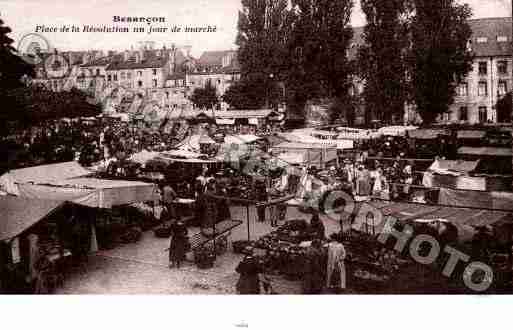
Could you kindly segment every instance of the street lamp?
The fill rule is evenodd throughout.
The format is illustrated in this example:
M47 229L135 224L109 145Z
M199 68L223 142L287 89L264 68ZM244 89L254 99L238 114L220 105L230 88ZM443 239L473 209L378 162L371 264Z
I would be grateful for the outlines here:
M268 77L269 79L267 84L266 93L266 108L268 109L270 106L270 99L269 101L270 95L270 83L268 82L272 82L273 77L274 79L274 74L272 73L270 73Z

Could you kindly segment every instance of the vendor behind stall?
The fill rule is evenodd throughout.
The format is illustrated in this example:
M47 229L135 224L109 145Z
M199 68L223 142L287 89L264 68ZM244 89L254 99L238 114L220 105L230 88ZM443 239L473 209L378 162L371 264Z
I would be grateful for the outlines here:
M259 275L262 271L261 267L258 261L255 257L251 256L247 256L240 262L236 269L236 270L240 275L239 279L236 285L236 289L238 294L260 294L260 282Z
M315 211L310 221L309 231L312 237L312 239L315 239L324 240L326 236L325 235L325 227L321 220L320 221L319 213Z

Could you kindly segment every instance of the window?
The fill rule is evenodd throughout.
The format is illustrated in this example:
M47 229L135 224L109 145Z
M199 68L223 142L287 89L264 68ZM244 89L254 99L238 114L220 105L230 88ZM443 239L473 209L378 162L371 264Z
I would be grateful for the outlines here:
M479 108L479 122L484 123L482 122L486 122L487 118L487 108L486 106L482 106L480 107Z
M479 82L478 89L478 96L487 96L487 82Z
M114 74L113 76L113 80L116 81L118 80L118 78L117 74Z
M100 74L100 69L96 69L96 75L99 76Z
M508 69L508 65L507 61L499 61L497 64L497 69L499 74L507 74Z
M141 77L142 75L142 71L138 71L138 76Z
M497 36L497 42L507 42L508 40L507 36Z
M166 95L167 100L169 97L169 93L167 90L165 93Z
M138 83L138 87L143 87L143 82L139 80Z
M446 112L442 114L442 119L444 122L448 122L450 119L450 113L448 112Z
M477 39L477 43L486 43L488 41L487 38L488 37L478 37Z
M466 107L460 107L459 114L459 120L462 121L467 121L468 119L468 108Z
M131 79L131 72L127 72L126 74L126 78L129 79Z
M498 95L501 96L505 95L507 92L507 82L505 81L499 81L498 86Z
M157 79L153 79L153 87L157 87L158 82Z
M124 80L125 78L125 72L121 72L120 75L121 80Z
M463 83L458 86L457 93L458 96L468 96L468 85L467 83Z
M111 81L112 80L112 76L109 74L107 77L107 81Z
M487 62L480 62L478 63L479 67L479 74L482 75L486 75L487 73Z
M153 75L157 75L157 69L153 69Z

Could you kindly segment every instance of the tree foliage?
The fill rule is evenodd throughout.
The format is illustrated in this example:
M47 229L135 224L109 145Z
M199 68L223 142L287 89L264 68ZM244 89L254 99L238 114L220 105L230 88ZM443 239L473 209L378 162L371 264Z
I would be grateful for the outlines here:
M250 105L243 107L248 109L260 107L277 105L281 100L272 97L276 88L276 82L282 80L287 71L288 60L287 45L290 26L290 13L287 9L287 0L242 0L242 9L239 13L238 32L236 43L239 47L238 54L238 60L241 66L241 74L244 78L242 82L233 88L232 92L236 91L247 97L248 101L235 102L234 93L226 97L236 103Z
M196 107L210 109L214 108L219 102L216 91L216 89L211 83L207 83L204 88L196 88L193 92L192 97L191 95L191 100Z
M409 85L407 79L407 54L409 43L409 25L408 15L410 11L407 0L362 0L361 5L367 21L363 35L364 44L359 46L358 55L359 76L364 80L364 90L363 95L367 111L374 114L370 117L386 122L391 122L394 117L402 118L404 107L408 97Z
M353 30L349 23L354 2L350 0L341 0L337 1L325 0L296 0L292 2L293 20L289 45L289 51L292 61L291 70L287 78L287 88L292 94L292 102L297 104L301 108L303 102L309 99L326 97L339 99L336 103L342 104L350 101L349 90L352 84L352 76L355 72L353 61L349 59L348 54L353 36ZM335 106L330 117L337 117L336 112L344 110Z
M229 104L231 108L238 109L259 109L265 106L266 100L260 96L263 95L267 95L270 102L269 106L274 107L281 98L281 90L276 83L272 84L267 91L265 90L266 86L263 81L244 79L233 84L228 88L223 96L223 101Z
M513 105L512 104L512 92L509 92L500 99L498 100L496 105L497 117L497 121L501 123L510 122L511 122L511 113Z
M456 87L471 69L472 55L467 45L472 33L468 21L472 13L470 6L457 4L455 0L413 0L415 11L411 25L411 41L412 45L410 61L410 73L412 81L413 98L416 104L419 113L424 123L428 124L436 120L438 115L448 111L449 105L453 103Z
M5 121L18 122L25 125L31 125L40 123L49 120L64 118L84 117L95 116L101 113L101 105L97 104L92 104L88 102L88 96L80 90L74 88L68 91L65 90L57 92L52 91L41 85L34 84L32 85L19 87L11 90L5 95L5 100L9 106L5 108L5 111L0 112L0 121Z
M16 51L12 45L13 41L8 35L11 31L10 27L4 26L4 22L0 19L0 93L3 91L19 87L22 85L21 78L25 75L30 76L34 76L33 66L27 63L14 52Z

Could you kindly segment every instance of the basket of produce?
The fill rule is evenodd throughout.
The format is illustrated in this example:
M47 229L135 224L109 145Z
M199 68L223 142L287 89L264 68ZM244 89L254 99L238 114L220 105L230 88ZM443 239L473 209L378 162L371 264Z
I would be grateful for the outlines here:
M142 236L142 230L140 227L136 226L131 226L133 227L128 227L125 232L125 233L120 236L120 240L121 242L126 244L130 243L134 243L140 240Z
M250 245L251 243L251 241L245 240L237 240L239 241L234 241L232 242L233 252L239 254L243 254L246 247Z
M203 269L208 269L213 267L214 265L215 260L216 256L214 252L210 249L206 247L200 247L194 251L194 262L198 268Z
M168 238L171 236L172 230L171 225L167 223L165 223L161 225L154 229L154 233L156 237L161 238Z

